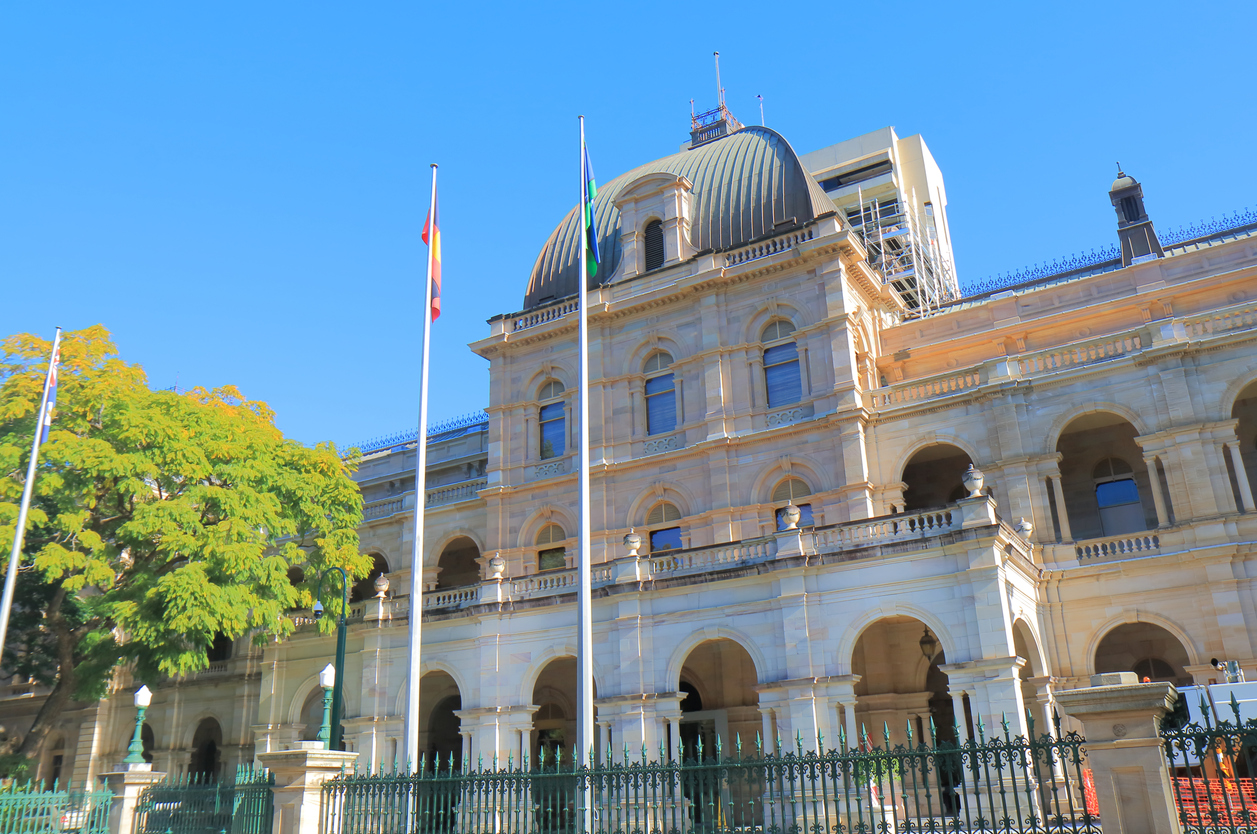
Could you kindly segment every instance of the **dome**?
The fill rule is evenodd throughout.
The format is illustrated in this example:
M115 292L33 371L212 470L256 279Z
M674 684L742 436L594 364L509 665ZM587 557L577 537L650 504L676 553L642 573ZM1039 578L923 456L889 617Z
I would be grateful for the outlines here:
M730 135L641 166L600 185L594 207L601 261L597 274L589 279L587 286L592 288L608 282L618 267L621 255L619 212L613 204L622 190L646 174L661 173L683 176L693 184L691 208L691 241L696 251L727 250L806 223L835 210L833 203L803 166L788 142L778 132L756 125L742 129ZM576 294L580 233L577 207L573 207L548 239L534 265L525 296L523 310Z
M1110 189L1111 192L1126 188L1134 187L1138 185L1137 181L1133 178L1119 171L1118 179L1115 179Z

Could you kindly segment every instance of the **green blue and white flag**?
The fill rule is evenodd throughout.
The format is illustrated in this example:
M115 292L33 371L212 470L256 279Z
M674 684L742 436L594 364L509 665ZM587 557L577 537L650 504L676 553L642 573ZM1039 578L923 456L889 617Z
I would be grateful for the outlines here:
M597 191L596 181L593 173L587 146L583 145L583 162L582 166L583 174L582 193L581 198L586 256L586 267L589 277L596 275L599 263L599 258L597 242L597 230L594 215L594 202Z

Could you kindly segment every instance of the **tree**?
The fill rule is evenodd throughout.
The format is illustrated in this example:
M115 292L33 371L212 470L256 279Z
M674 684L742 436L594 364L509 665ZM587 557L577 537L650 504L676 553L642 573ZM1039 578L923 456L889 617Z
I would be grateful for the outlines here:
M362 498L350 476L358 463L327 442L310 448L281 435L266 404L245 400L235 388L151 391L140 367L122 361L103 326L63 335L56 414L48 441L42 446L23 553L20 604L15 605L3 673L29 675L52 688L19 750L21 756L35 756L60 712L70 701L98 699L106 692L113 668L128 664L136 678L147 683L207 667L207 651L219 633L234 638L250 633L257 644L290 634L294 627L287 611L312 603L310 584L324 568L338 564L354 577L367 573L372 561L357 551ZM0 366L0 539L11 543L51 344L28 334L3 341L4 361ZM308 579L292 585L289 570L300 566Z

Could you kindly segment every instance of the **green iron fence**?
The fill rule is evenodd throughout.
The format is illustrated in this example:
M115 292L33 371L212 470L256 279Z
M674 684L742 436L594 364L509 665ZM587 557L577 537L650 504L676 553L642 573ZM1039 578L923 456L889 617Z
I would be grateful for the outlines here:
M0 784L0 834L41 834L48 832L71 834L108 834L108 823L112 794L107 788L98 790L59 788L56 784L49 790L35 782Z
M1257 834L1257 719L1241 720L1239 704L1232 693L1230 707L1234 719L1211 721L1212 709L1202 692L1200 708L1204 723L1191 723L1161 732L1171 772L1173 794L1184 834Z
M137 804L134 834L271 834L273 818L273 775L262 769L245 765L237 768L234 780L220 782L196 776L169 777L144 789Z
M484 764L462 772L453 761L423 762L419 773L345 774L323 785L323 831L329 834L601 834L843 834L861 832L1099 832L1099 820L1080 803L1084 746L1078 735L1058 733L1014 738L1005 722L1002 734L988 739L980 722L976 739L958 745L939 742L932 726L929 743L910 743L892 747L885 727L882 746L871 745L867 735L852 747L841 735L837 748L806 752L799 738L792 749L744 749L740 743L705 751L699 743L692 758L676 763L662 750L658 760L648 761L645 749L636 762L582 768L562 759ZM591 808L592 828L585 826L586 801Z

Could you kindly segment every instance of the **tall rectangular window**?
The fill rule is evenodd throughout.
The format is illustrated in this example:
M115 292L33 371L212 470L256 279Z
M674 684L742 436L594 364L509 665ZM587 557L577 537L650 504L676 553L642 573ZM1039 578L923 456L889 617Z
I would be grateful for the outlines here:
M802 397L800 370L797 347L794 341L765 348L763 357L768 406L775 407L800 401Z
M566 447L565 405L562 401L543 406L540 410L540 459L547 459L563 455Z
M657 434L671 432L676 428L677 422L676 398L673 373L646 379L645 388L647 415L647 434Z
M651 531L649 535L650 539L650 549L652 553L681 548L682 543L680 526Z

